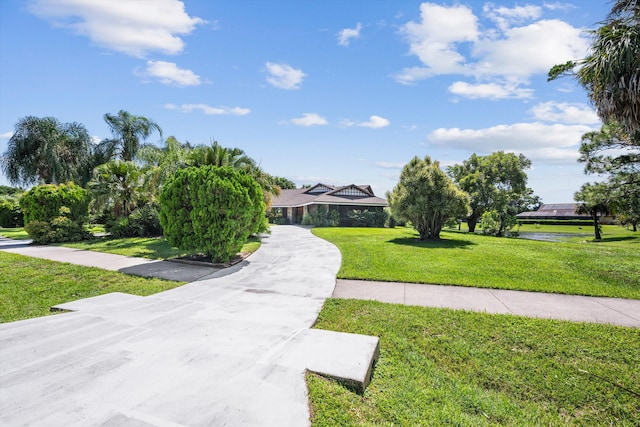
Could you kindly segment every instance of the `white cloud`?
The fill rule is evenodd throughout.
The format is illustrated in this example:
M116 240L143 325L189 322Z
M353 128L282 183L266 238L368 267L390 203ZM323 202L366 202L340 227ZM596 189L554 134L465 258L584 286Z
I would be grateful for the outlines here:
M197 110L201 111L207 115L230 115L243 116L248 114L252 111L248 108L234 107L227 107L223 106L219 107L214 107L204 104L184 104L180 105L170 104L165 104L165 108L172 110L175 110L187 113Z
M10 131L0 134L0 139L10 139L14 134L14 132L13 131Z
M536 6L497 7L491 4L485 5L484 12L495 25L479 25L479 19L469 7L461 5L443 6L424 2L420 7L421 17L419 22L410 21L400 28L409 46L409 52L418 58L420 65L405 68L393 76L398 83L409 84L438 75L459 75L475 81L459 81L449 88L455 94L472 98L529 98L534 92L528 88L532 75L546 74L553 65L565 62L569 59L584 57L587 52L590 40L581 28L576 28L563 21L555 19L541 19L543 8Z
M360 32L362 28L361 23L357 23L356 28L348 28L341 30L338 34L338 44L341 46L349 46L351 39L356 39L360 37Z
M387 169L395 169L400 170L407 164L403 162L396 162L398 163L381 161L382 162L376 162L375 165L380 168Z
M186 13L182 1L174 0L130 0L124 1L102 0L32 0L29 7L32 13L48 21L57 27L68 28L79 34L87 36L97 45L137 57L143 57L150 52L160 52L166 54L178 54L184 49L184 41L178 36L190 34L197 25L206 22L198 17L191 17Z
M280 64L267 62L266 67L268 74L267 81L275 87L288 90L299 89L303 79L306 75L302 70L294 68L287 64Z
M373 116L370 116L369 121L365 122L358 123L357 126L366 127L374 129L385 128L383 127L389 126L390 122L389 120L380 116L375 115L371 115Z
M537 104L532 107L531 111L535 119L552 122L558 122L568 124L595 125L600 123L600 119L595 110L586 104L576 103L561 103L552 101Z
M483 10L488 17L501 29L506 29L515 24L519 24L525 21L539 18L542 13L542 9L538 6L530 5L520 6L516 6L512 8L508 8L503 6L496 7L493 3L488 3L484 5Z
M199 76L190 70L179 68L176 63L169 62L148 60L146 71L138 72L136 70L135 74L142 76L146 76L156 78L162 83L168 85L172 85L181 87L190 86L196 86L201 84L200 76Z
M466 150L482 154L488 154L495 151L502 150L507 152L522 153L534 162L539 161L550 161L573 164L579 156L578 149L583 134L595 129L588 126L582 125L546 124L536 122L532 123L517 123L509 125L499 125L482 129L439 128L430 133L427 138L430 143L448 148Z
M323 117L315 113L305 113L299 118L293 118L290 122L296 125L301 126L309 127L314 126L327 125L328 121Z
M94 135L95 136L91 136L91 142L96 145L100 143L102 140L102 138Z
M545 9L554 10L560 10L566 12L576 8L576 6L570 3L555 2L551 3L545 2L544 1L543 6Z
M463 81L459 81L454 83L448 88L451 93L461 96L473 99L482 98L486 98L494 100L510 98L531 98L533 95L533 89L523 88L513 84L488 83L480 84L471 84Z

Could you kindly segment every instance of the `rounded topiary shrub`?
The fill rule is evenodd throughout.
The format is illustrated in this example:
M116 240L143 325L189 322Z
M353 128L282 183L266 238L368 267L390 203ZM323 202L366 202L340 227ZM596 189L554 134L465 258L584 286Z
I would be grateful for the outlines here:
M164 235L170 244L184 250L197 251L210 256L214 262L226 262L238 253L250 235L259 231L266 218L262 189L256 181L245 173L229 167L203 166L185 168L178 171L164 186L160 196L160 222L164 231Z
M27 224L32 221L42 221L49 222L54 218L60 216L60 209L64 207L67 212L64 216L73 221L81 221L87 216L90 197L88 191L73 183L59 185L49 184L37 186L26 192L20 199L20 206L24 215L24 223Z
M25 228L34 243L43 244L83 240L91 238L91 234L84 230L83 223L87 217L90 198L88 191L72 183L58 185L50 184L35 187L25 193L20 200L20 206L24 215Z

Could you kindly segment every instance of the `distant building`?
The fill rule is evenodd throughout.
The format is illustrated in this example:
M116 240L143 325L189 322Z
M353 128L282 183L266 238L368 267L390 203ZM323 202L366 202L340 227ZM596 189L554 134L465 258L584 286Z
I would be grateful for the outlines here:
M537 211L520 213L515 217L519 220L589 220L593 219L587 214L579 214L576 212L580 204L578 203L565 203L563 204L543 204ZM605 216L600 219L600 223L612 223L614 219L613 217Z
M281 190L281 194L272 200L272 209L277 211L291 223L296 224L301 223L304 215L314 212L320 206L325 206L329 211L336 210L340 213L340 225L349 225L349 214L354 210L382 211L388 205L386 200L375 196L370 185L357 185L335 186L319 183L309 188L286 190Z
M576 213L576 211L581 204L576 203L567 203L563 204L543 204L537 211L529 212L522 212L515 217L520 220L587 220L591 219L589 215Z

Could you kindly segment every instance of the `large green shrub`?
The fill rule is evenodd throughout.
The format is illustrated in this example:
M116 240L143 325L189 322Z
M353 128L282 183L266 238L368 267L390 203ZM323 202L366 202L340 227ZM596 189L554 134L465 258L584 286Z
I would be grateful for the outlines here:
M85 231L83 225L87 215L90 200L89 193L82 188L72 183L58 185L50 184L35 187L25 193L20 200L20 206L24 215L25 229L35 243L43 244L59 242L84 240L91 237L91 234Z
M25 224L35 220L49 222L54 218L60 216L60 209L64 207L68 209L70 213L63 215L74 221L81 221L87 216L90 199L89 193L81 187L73 183L56 185L50 184L37 186L26 192L20 199L20 206L24 214L24 220Z
M198 251L211 256L214 262L226 262L237 253L250 235L255 233L265 226L266 216L262 190L256 181L244 172L228 167L203 166L186 168L177 171L173 178L166 183L160 195L160 222L169 243L181 249Z
M19 203L17 199L11 196L0 196L0 227L14 228L15 227L21 227L24 225L22 212L20 208Z

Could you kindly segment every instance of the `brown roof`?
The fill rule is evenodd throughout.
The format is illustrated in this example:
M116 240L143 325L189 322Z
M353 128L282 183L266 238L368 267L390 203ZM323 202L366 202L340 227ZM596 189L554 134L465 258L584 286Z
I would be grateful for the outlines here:
M584 218L588 219L590 215L585 215L577 214L576 211L579 205L578 203L566 203L564 204L543 204L537 211L529 212L524 212L517 215L517 218L524 219L529 218L533 219L556 218L571 218L580 219Z
M375 196L370 185L357 185L353 184L345 186L334 186L319 183L309 188L286 190L281 190L281 194L273 199L272 204L273 207L294 207L315 204L348 205L375 206L387 206L386 200Z

